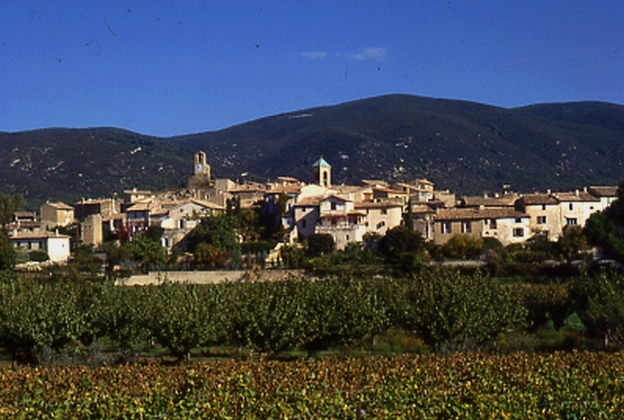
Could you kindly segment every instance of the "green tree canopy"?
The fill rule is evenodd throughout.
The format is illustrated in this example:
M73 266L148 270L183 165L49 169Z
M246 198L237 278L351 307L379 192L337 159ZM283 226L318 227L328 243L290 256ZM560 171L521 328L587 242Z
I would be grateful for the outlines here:
M585 225L583 232L591 245L602 247L604 251L620 261L624 260L624 180L619 185L617 191L617 197L608 208L601 212L596 212L590 216Z
M238 231L239 227L239 219L235 216L223 216L219 215L206 218L190 232L186 239L186 242L188 251L195 253L199 244L203 243L220 249L226 252L230 260L235 263L240 260L241 248Z
M425 243L420 233L410 229L403 225L388 230L380 242L380 249L390 263L397 264L407 271L411 271L419 265L421 261L421 255L425 248Z
M11 245L8 237L4 231L0 229L0 270L9 269L14 266L16 257L14 249Z
M7 194L0 193L0 226L4 226L13 221L14 216L14 212L26 209L26 202L24 198L21 194L16 194L12 196Z
M311 257L319 256L323 254L332 253L335 247L335 243L333 237L329 234L313 234L308 237L307 242L307 255Z

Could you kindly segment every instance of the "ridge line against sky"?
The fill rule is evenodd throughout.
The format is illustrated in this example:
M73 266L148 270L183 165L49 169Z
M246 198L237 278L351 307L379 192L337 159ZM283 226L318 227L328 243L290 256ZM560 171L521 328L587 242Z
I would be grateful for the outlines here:
M508 108L541 103L594 100L624 105L624 52L622 22L624 2L614 0L580 1L451 0L302 2L280 1L180 1L93 0L69 2L58 0L7 0L0 7L0 131L10 132L50 127L85 127L110 126L162 137L217 130L268 116L394 93L470 101Z

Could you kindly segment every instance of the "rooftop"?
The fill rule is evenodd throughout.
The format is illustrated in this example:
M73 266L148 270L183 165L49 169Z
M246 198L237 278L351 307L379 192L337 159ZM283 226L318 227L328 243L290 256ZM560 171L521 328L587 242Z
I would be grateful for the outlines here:
M452 208L450 209L441 209L435 216L435 220L474 220L493 219L516 218L529 218L527 214L506 208L487 208L483 209L477 208Z
M322 157L320 157L313 165L313 167L330 167L331 165Z

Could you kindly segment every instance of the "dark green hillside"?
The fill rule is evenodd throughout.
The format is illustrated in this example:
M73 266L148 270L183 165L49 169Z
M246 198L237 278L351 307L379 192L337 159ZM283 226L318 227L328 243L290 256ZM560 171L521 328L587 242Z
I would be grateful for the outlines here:
M356 182L362 178L381 178L389 180L406 180L418 177L427 177L439 186L463 193L499 192L504 184L511 184L512 189L523 191L574 188L595 184L617 184L623 171L622 153L624 144L624 107L592 102L572 104L559 104L510 109L501 108L463 101L434 99L405 95L388 95L333 106L316 108L265 118L219 131L172 138L172 142L189 150L203 149L208 151L212 164L234 178L244 171L261 178L273 178L280 175L293 175L307 181L311 163L322 154L334 167L334 181L347 183Z
M162 139L111 128L75 129L50 129L16 133L0 133L0 193L23 193L31 202L51 198L68 200L109 195L127 188L159 189L184 183L190 172L192 154L198 150L206 151L215 176L241 180L241 173L248 173L248 178L263 181L287 174L309 182L312 164L321 155L334 166L333 179L335 183L354 183L364 178L378 178L396 182L425 176L439 187L450 189L459 194L479 194L483 192L500 192L506 183L514 190L524 192L548 189L572 189L590 185L617 185L624 174L624 106L595 102L544 104L512 109L507 109L463 101L436 99L405 95L389 95L336 105L298 111L260 119L221 130Z
M183 174L191 171L190 161L192 154L150 137L123 130L112 128L74 129L52 128L42 130L14 133L0 133L0 147L3 152L0 156L0 191L7 193L22 193L32 202L39 202L46 199L61 199L70 201L82 198L109 196L129 188L161 189L186 180Z

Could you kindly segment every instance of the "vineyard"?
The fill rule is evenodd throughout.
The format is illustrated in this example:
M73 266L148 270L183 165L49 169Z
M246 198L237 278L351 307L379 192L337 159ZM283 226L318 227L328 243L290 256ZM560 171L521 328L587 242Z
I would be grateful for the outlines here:
M41 278L22 278L10 272L0 272L0 347L14 365L0 370L0 418L144 418L230 418L234 419L373 418L462 418L573 419L620 418L624 409L624 353L618 351L624 342L624 275L603 272L541 282L496 280L479 272L467 274L445 269L430 269L402 278L355 278L346 276L314 281L291 277L280 281L199 285L164 282L149 286L116 286L114 279L69 277L55 274ZM567 331L574 340L565 343L568 353L536 345L545 331ZM393 334L414 344L407 356L400 347L372 358L370 350ZM579 324L574 332L568 328L571 317Z
M378 358L324 358L281 362L264 360L182 364L170 368L154 364L95 368L75 367L3 369L0 373L0 418L13 419L47 418L64 419L96 419L100 418L161 419L217 418L222 419L459 419L484 419L499 418L522 419L615 419L624 416L624 354L573 352L548 355L530 355L523 353L501 356L478 353L457 354L445 357L429 356Z
M308 281L294 278L273 282L202 285L170 283L141 287L120 287L109 281L70 280L66 278L30 280L9 277L0 282L0 346L16 361L29 364L48 363L51 358L91 353L105 342L110 350L124 355L135 354L156 347L181 360L190 358L192 352L213 346L229 345L258 354L272 354L296 350L312 355L332 347L345 345L368 336L372 339L394 327L415 334L430 351L453 351L488 347L500 336L522 327L527 321L527 312L517 291L480 274L468 276L451 271L436 271L409 279L361 279L343 278L320 281Z

